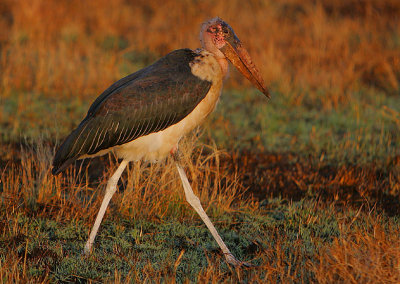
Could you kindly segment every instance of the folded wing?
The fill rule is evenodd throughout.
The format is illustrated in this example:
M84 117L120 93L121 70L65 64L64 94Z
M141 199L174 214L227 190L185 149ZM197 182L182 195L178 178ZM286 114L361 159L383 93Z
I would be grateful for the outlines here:
M87 115L77 128L68 136L58 149L53 162L53 174L58 174L74 161L84 155L90 155L109 148L127 143L145 135L163 130L172 125L177 123L187 116L200 102L207 94L211 86L211 82L202 80L191 73L189 64L198 54L188 49L181 49L170 53L153 64L116 82L101 94L90 107Z

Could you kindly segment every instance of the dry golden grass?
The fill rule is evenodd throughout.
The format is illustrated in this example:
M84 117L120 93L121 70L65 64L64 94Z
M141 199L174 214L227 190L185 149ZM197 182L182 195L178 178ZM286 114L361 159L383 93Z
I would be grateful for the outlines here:
M380 225L376 224L371 232L365 233L351 233L340 239L335 239L331 245L321 250L318 265L311 264L311 267L315 273L316 279L319 283L383 283L400 283L400 239L394 230L391 234L386 234ZM377 221L372 219L372 222Z
M201 269L196 279L202 283L217 283L225 281L282 282L306 282L311 279L323 283L343 282L348 283L397 283L400 278L400 239L398 233L398 224L388 223L373 209L369 209L367 197L356 214L340 213L360 204L360 194L373 195L377 190L373 167L345 170L345 168L321 168L301 160L293 162L296 158L288 156L254 156L232 157L212 147L197 144L194 135L183 144L183 160L193 187L198 194L205 208L215 221L227 214L242 212L260 214L260 200L276 194L281 189L285 189L281 194L290 198L306 192L316 195L312 204L313 209L289 207L293 214L305 214L304 220L299 223L297 240L293 241L291 233L281 230L281 225L264 228L259 238L270 238L271 242L267 249L260 246L254 256L262 264L257 268L245 270L222 267L223 255L206 253L209 265ZM105 185L110 174L117 166L113 157L106 157L99 161L95 159L88 168L86 163L69 168L65 174L55 177L50 174L50 163L54 148L40 141L32 148L26 148L21 151L21 162L10 162L0 174L3 201L1 207L3 218L0 227L4 242L16 247L5 254L0 265L0 281L48 281L55 264L49 265L46 274L34 279L28 274L29 267L45 258L60 259L71 257L61 243L51 248L46 242L41 250L28 251L29 242L23 240L33 232L21 219L31 216L40 220L50 219L60 224L83 222L88 231L93 222L102 199ZM115 195L105 217L107 221L113 220L123 232L125 226L117 220L150 220L157 223L174 217L187 223L199 218L186 203L178 176L172 161L157 164L132 163L120 181L120 189ZM313 241L317 247L307 254L312 260L304 262L306 241L301 235L300 226L311 227L320 222L314 211L326 212L321 216L335 212L340 232L332 241L322 241L317 235ZM177 274L167 266L160 268L149 262L141 271L134 267L129 272L116 269L112 279L117 283L132 281L154 280L175 282ZM391 186L379 180L381 192L387 191ZM175 259L175 271L185 253L183 248L182 256ZM254 158L258 161L261 172L254 168ZM393 161L394 169L399 161ZM285 223L295 220L290 217ZM113 250L118 251L118 244ZM326 208L337 208L331 211ZM389 197L396 199L398 195ZM251 195L256 194L257 200Z
M103 192L110 175L114 172L118 165L111 155L97 162L93 167L100 167L105 170L98 176L92 171L90 176L88 167L70 167L64 175L52 176L50 163L54 154L54 149L40 141L32 148L23 149L20 155L21 162L11 163L0 172L0 177L2 185L2 197L8 201L3 204L6 215L12 215L23 204L25 213L30 215L33 211L36 217L52 217L59 221L81 219L88 220L88 224L93 222L103 198ZM120 217L132 218L161 219L167 216L174 216L180 218L197 215L188 207L181 186L173 161L169 159L164 162L153 164L143 162L131 163L121 178L120 189L113 198L114 209ZM194 190L201 200L206 211L211 205L221 211L213 211L213 215L217 216L225 212L231 212L235 210L233 205L234 201L240 200L243 204L240 209L244 210L258 207L257 203L246 197L245 190L239 181L239 173L225 165L220 165L220 159L227 155L215 147L205 146L196 147L196 154L192 154L195 143L194 135L182 142L182 159Z
M47 269L46 275L42 275L38 278L32 278L27 271L32 263L38 262L47 257L59 257L53 249L62 255L63 251L62 247L50 248L45 244L37 251L27 249L30 245L26 239L32 232L21 221L26 215L38 220L51 219L60 224L83 221L89 229L93 224L104 195L104 188L111 172L115 171L117 165L115 160L111 155L99 161L92 167L98 167L101 162L108 168L97 177L95 173L89 176L87 164L69 168L64 174L55 177L51 173L50 163L54 154L54 148L39 140L35 145L21 150L15 161L10 161L0 173L2 193L0 231L3 236L0 241L17 247L2 256L0 263L0 280L4 282L13 281L34 281L47 282L51 268ZM173 161L169 159L159 164L137 163L129 165L120 182L120 190L114 195L113 200L107 211L106 220L131 220L138 219L158 222L172 217L181 220L191 220L199 218L186 202L179 178ZM232 213L238 210L256 210L258 203L245 195L246 191L239 181L239 173L219 161L228 154L213 147L195 144L197 140L196 136L190 136L181 145L182 159L194 190L201 200L205 210L215 218L228 212ZM148 263L142 272L134 269L121 279L121 271L115 270L115 281L120 282L170 278L172 282L175 277L167 267L163 270L153 268L152 264ZM178 259L175 267L179 265ZM24 254L19 253L24 249Z
M245 42L269 85L286 93L297 90L297 103L301 103L306 93L324 90L326 94L323 100L324 107L329 108L348 102L351 91L357 90L362 86L374 86L390 94L398 93L400 73L400 26L399 22L400 4L397 0L334 1L308 1L288 0L276 2L260 1L232 1L228 4L212 1L104 1L16 1L4 1L0 8L2 15L0 40L1 44L1 82L3 96L15 88L42 93L52 97L63 96L77 96L85 99L94 97L114 81L122 76L120 66L128 60L123 56L130 52L152 54L144 63L149 63L154 59L175 49L185 47L195 48L199 46L198 36L199 26L204 20L218 15L231 24L241 39ZM131 65L128 72L134 72L138 66ZM243 83L241 78L234 73L234 80ZM311 103L318 98L311 95Z

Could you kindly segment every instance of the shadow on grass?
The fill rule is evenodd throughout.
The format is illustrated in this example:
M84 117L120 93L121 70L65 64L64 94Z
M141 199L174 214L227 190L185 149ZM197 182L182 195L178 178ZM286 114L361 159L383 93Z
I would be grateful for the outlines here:
M380 211L384 211L389 216L400 215L400 201L397 197L400 192L400 157L394 157L388 160L386 168L381 168L372 163L361 165L349 165L337 166L321 162L309 157L309 158L289 153L257 153L246 152L233 157L232 167L243 168L242 183L255 198L262 202L274 197L279 197L289 200L298 201L304 198L312 198L324 202L334 202L338 205L349 206L357 209L363 204L367 204L366 211L376 206Z

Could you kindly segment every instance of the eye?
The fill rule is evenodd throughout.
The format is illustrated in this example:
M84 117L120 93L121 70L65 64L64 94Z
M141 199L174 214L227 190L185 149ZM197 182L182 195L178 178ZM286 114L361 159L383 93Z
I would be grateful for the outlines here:
M215 27L211 27L207 29L207 32L215 34L219 33L218 32L218 31Z
M209 28L206 30L208 33L212 33L213 32L211 28Z

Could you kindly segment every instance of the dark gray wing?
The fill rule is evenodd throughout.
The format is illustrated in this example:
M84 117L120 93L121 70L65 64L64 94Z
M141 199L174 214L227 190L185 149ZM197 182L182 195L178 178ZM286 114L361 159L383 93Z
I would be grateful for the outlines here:
M189 49L182 49L172 52L151 65L116 82L101 94L90 107L87 115L77 128L67 137L57 151L53 161L53 174L58 174L79 157L86 154L94 154L100 151L117 145L121 145L145 135L160 131L180 121L190 113L207 94L211 86L211 82L202 80L192 74L189 64L198 55Z

